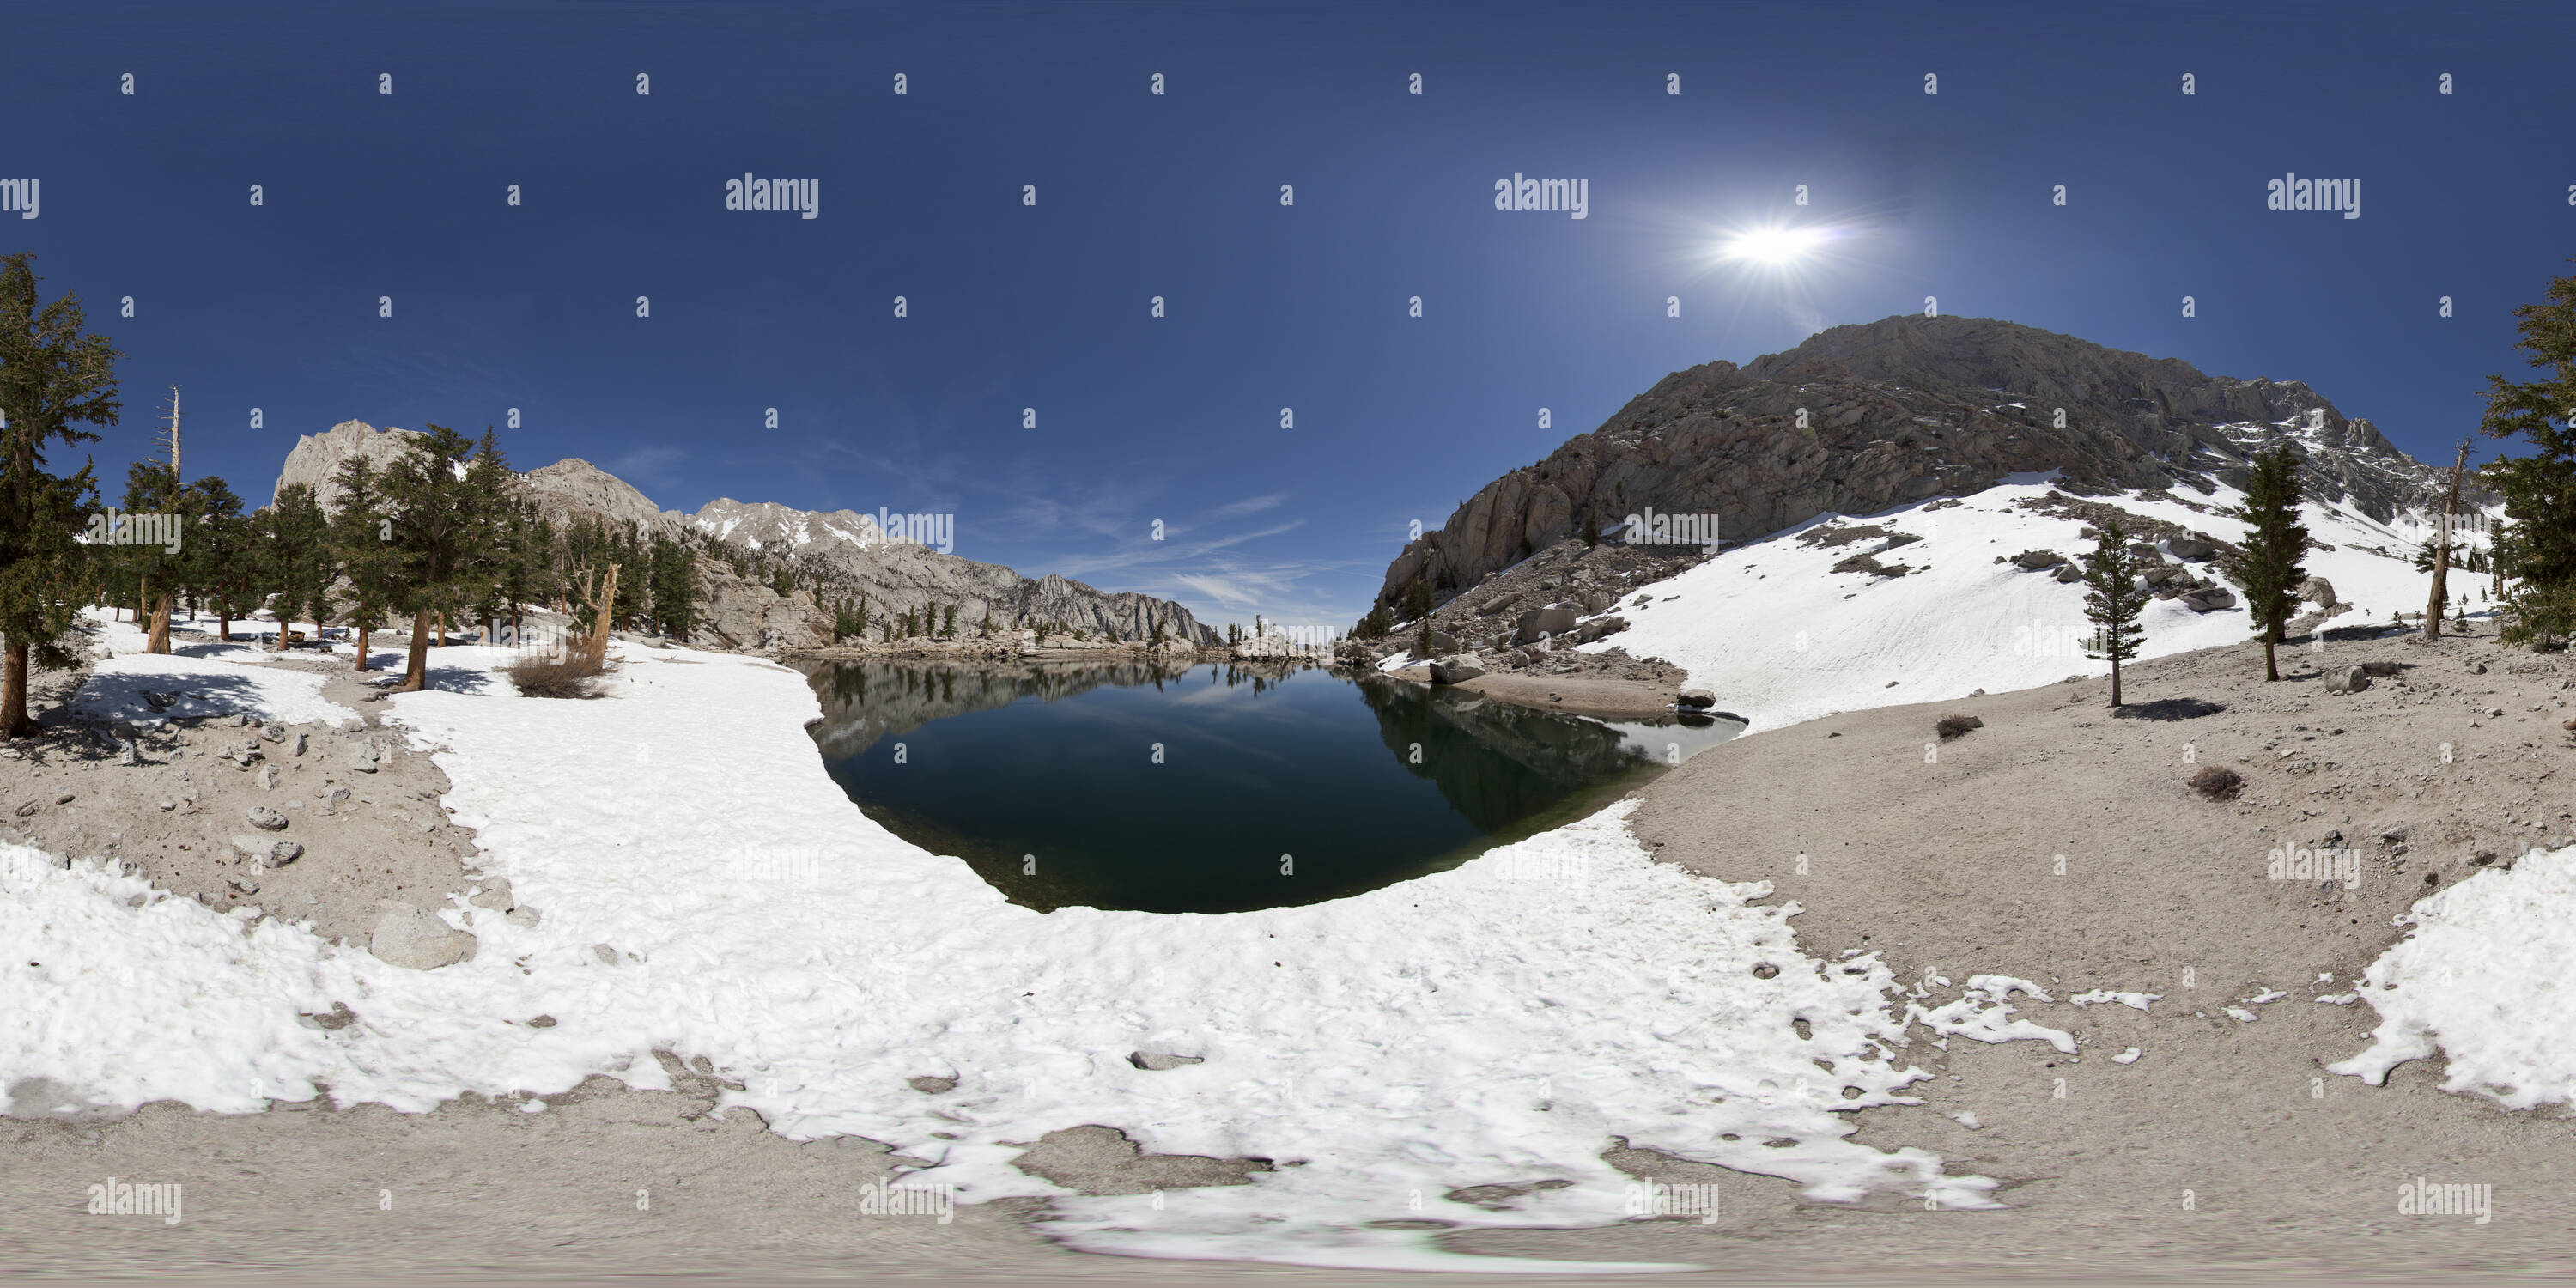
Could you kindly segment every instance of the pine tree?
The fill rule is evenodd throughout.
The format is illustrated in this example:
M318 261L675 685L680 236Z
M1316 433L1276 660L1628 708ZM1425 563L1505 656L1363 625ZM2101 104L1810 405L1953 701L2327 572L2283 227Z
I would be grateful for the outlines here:
M328 525L309 484L290 484L280 490L275 504L256 515L258 585L274 594L272 604L278 625L277 650L284 651L292 622L306 617L315 622L317 639L322 623L331 611L329 591L340 570Z
M2109 659L2112 668L2110 707L2124 706L2121 664L2136 657L2145 632L2139 618L2151 594L2143 585L2136 555L2128 549L2126 533L2116 522L2106 521L2099 526L2096 548L2083 557L2084 581L2090 590L2085 599L2085 618L2096 626L2095 651L2087 656Z
M946 638L953 638L955 634L955 624L956 608L953 604L943 607L943 622L940 634Z
M260 544L256 517L240 513L240 501L218 477L197 483L204 498L203 514L190 533L190 583L201 592L201 604L212 608L218 617L218 640L231 643L231 623L255 608L260 590Z
M131 464L122 503L128 534L136 534L135 521L145 515L176 520L180 525L178 548L146 539L119 541L107 547L108 558L129 583L136 585L140 612L148 615L145 653L165 655L171 653L170 630L175 596L190 574L187 530L193 526L189 493L181 486L174 470L165 460L147 459Z
M466 465L476 446L452 429L431 423L384 471L382 486L393 538L392 609L413 619L405 674L398 691L418 691L426 687L429 634L436 615L463 610L483 596L498 562L498 544L494 539L494 470L507 471L498 460L479 457Z
M349 584L341 610L354 632L354 671L371 671L370 648L371 633L385 627L394 599L398 558L391 543L392 523L373 463L362 454L344 459L333 478L339 509L330 517L329 534L333 558Z
M2505 622L2502 641L2545 649L2560 647L2576 634L2576 274L2551 281L2547 303L2519 306L2514 311L2529 365L2548 372L2541 380L2508 383L2501 375L2490 376L2481 430L2493 438L2523 440L2532 453L2493 461L2481 472L2490 486L2505 498L2506 523L2496 542L2500 554L2511 544L2510 587L2500 581L2498 597Z
M2296 458L2285 444L2255 458L2242 516L2252 529L2242 545L2242 553L2226 562L2223 572L2246 596L2257 632L2265 644L2267 681L2279 680L2276 649L2296 608L2295 590L2307 576L2301 562L2313 543L2298 516L2300 489Z
M33 666L68 667L74 659L62 640L74 627L90 551L75 538L85 524L82 511L97 502L91 468L60 476L47 470L46 449L52 441L70 447L99 437L77 425L117 425L120 413L114 364L122 356L107 337L85 333L85 314L77 298L67 294L43 305L30 254L0 255L0 639L5 639L5 660L0 662L0 739L35 732L26 694Z

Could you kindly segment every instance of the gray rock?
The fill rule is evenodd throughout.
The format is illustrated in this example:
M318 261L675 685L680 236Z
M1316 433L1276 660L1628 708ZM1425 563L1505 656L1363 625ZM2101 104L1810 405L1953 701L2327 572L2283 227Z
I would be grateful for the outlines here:
M282 867L295 861L302 856L304 849L300 843L289 840L277 840L270 846L268 852L261 860L263 866L271 868Z
M2326 578L2319 576L2310 576L2301 583L2294 594L2299 601L2313 603L2321 607L2332 607L2337 601L2333 586Z
M2203 587L2180 595L2181 602L2197 614L2232 609L2237 606L2236 596L2227 589L2218 587Z
M308 733L299 731L294 734L292 741L292 755L299 757L305 755L308 748Z
M1574 629L1578 622L1578 615L1573 608L1561 605L1552 606L1524 611L1516 620L1515 638L1518 643L1532 643L1544 636L1561 635Z
M2036 571L2064 565L2068 562L2065 556L2053 551L2033 549L2024 551L2012 557L2010 562L2026 570Z
M2363 670L2369 675L2375 677L2391 677L2401 674L2403 664L2390 660L2375 660L2361 663Z
M468 959L477 944L473 935L455 930L431 913L414 909L395 909L384 912L370 936L370 952L388 964L418 970L432 970Z
M2467 668L2472 674L2482 675L2488 673L2488 668L2485 663L2472 661Z
M619 964L619 955L613 947L603 942L591 946L591 952L595 960L604 965L615 966Z
M1130 1064L1139 1069L1151 1071L1166 1071L1204 1062L1204 1057L1138 1050L1133 1052L1127 1057Z
M2329 673L2325 682L2326 691L2332 693L2356 693L2368 689L2372 682L2370 674L2361 666L2356 665Z
M1713 692L1703 689L1684 689L1676 695L1676 704L1683 707L1703 709L1713 707L1715 699Z
M2083 580L2082 570L2076 565L2069 563L2060 565L2053 574L2055 580L2061 583L2074 583Z
M1434 657L1460 651L1461 645L1457 637L1446 631L1435 629L1430 632L1431 653Z
M526 929L535 929L539 924L541 915L538 909L524 905L512 907L505 915L505 920L511 925Z
M247 877L238 875L228 875L225 882L239 894L245 896L257 894L260 888L258 882Z
M2214 559L2220 550L2213 542L2192 536L2168 538L2166 545L2174 556L2185 561L2202 562Z
M2147 585L2160 590L2164 589L2183 579L2186 575L2175 565L2160 564L2146 570L2143 575L2143 579Z
M287 827L289 821L283 813L265 806L251 806L244 812L253 826L269 831L281 830Z
M468 902L473 906L505 913L515 906L510 882L504 878L482 878L482 890L469 898Z
M1429 665L1433 684L1450 685L1477 678L1487 673L1487 669L1473 655L1461 653L1436 659Z
M259 736L264 741L272 743L284 743L288 737L283 725L268 723L261 726Z
M361 757L354 757L346 763L346 768L355 772L373 774L378 772L378 766L371 760Z
M278 781L278 768L272 764L261 766L256 775L255 780L260 788L264 790L274 790Z

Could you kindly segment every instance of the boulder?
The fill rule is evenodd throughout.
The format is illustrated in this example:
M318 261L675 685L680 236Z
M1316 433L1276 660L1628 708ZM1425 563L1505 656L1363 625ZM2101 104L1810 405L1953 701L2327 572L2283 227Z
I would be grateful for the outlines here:
M1560 635L1573 630L1578 622L1578 615L1572 607L1561 605L1551 605L1546 607L1524 611L1516 621L1515 640L1521 643L1535 642L1543 636Z
M2205 587L2182 594L2179 600L2196 613L2206 613L2231 609L2237 606L2236 596L2227 589L2219 587Z
M1130 1064L1141 1070L1154 1071L1165 1071L1202 1063L1205 1057L1138 1050L1127 1056Z
M414 909L395 909L385 912L370 935L370 952L388 964L418 970L433 970L470 958L477 940L470 934L455 930L431 913Z
M2313 603L2321 607L2331 607L2337 602L2334 588L2328 579L2318 576L2311 576L2304 580L2296 590L2296 598L2301 601Z
M273 868L284 866L300 858L303 852L303 847L300 843L289 840L277 840L270 845L268 853L261 860L263 866Z
M1715 698L1713 692L1703 689L1686 689L1679 692L1676 697L1676 704L1681 707L1703 710L1714 706Z
M2147 569L2142 576L2148 586L2160 590L2164 589L2183 578L2185 574L2176 565L2160 564Z
M2326 691L2332 693L2356 693L2368 689L2372 683L2370 675L2364 667L2355 665L2329 674L2325 682Z
M1461 645L1457 637L1446 631L1435 629L1430 632L1431 652L1434 656L1446 655L1460 651Z
M2213 542L2194 536L2177 536L2167 540L2166 547L2178 559L2195 562L2203 562L2215 558L2219 549Z
M2080 568L2072 563L2059 565L2054 574L2054 579L2061 583L2074 583L2082 580L2083 574Z
M2375 660L2362 663L2362 669L2369 675L2375 677L2392 677L2400 674L2403 668L2399 662L2386 660Z
M1461 653L1438 658L1429 664L1433 684L1452 685L1474 679L1487 673L1487 669L1473 655Z
M1575 633L1574 637L1578 643L1588 643L1608 636L1628 628L1629 624L1624 617L1610 616L1584 623Z
M2044 550L2027 550L2012 557L2011 562L2026 570L2035 571L2067 564L2066 556L2056 552Z

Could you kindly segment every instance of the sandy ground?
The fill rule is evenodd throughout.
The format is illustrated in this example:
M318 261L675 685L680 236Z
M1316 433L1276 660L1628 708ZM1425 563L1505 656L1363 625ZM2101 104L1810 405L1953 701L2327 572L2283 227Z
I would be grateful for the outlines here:
M1667 858L1728 879L1767 879L1807 910L1795 923L1811 955L1876 949L1907 979L1950 977L1924 1004L1949 1000L1972 972L2027 976L2059 1000L2014 999L2021 1015L2083 1039L2073 1058L2039 1042L1914 1044L1929 1104L1859 1114L1865 1141L1926 1147L2006 1184L2003 1211L1922 1211L1895 1199L1857 1207L1804 1202L1789 1183L1605 1146L1611 1160L1640 1177L1716 1183L1725 1209L1714 1225L1673 1219L1588 1231L1459 1233L1451 1245L1482 1254L1696 1262L1713 1268L1661 1282L1993 1282L2005 1279L2445 1279L2576 1269L2576 1126L2557 1111L2513 1113L2438 1089L2435 1061L2402 1066L2381 1089L2322 1069L2366 1046L2369 1007L2319 1004L2399 935L2387 920L2427 889L2576 829L2566 719L2576 666L2467 639L2428 649L2390 641L2328 644L2325 662L2393 659L2408 668L2358 696L2324 694L2306 652L2285 654L2295 678L2265 686L2254 647L2213 650L2131 668L2133 702L2189 698L2225 709L2185 719L2112 718L2102 680L1843 716L1740 738L1702 754L1648 788L1635 828ZM788 1143L743 1112L713 1117L714 1081L685 1075L678 1092L631 1092L601 1080L543 1106L469 1101L421 1116L305 1105L234 1118L157 1105L120 1120L0 1122L0 1272L346 1282L352 1276L587 1280L688 1272L739 1280L877 1276L978 1282L1074 1280L1392 1282L1398 1275L1089 1257L1053 1249L1023 1202L959 1209L955 1218L857 1216L856 1194L893 1161L867 1142ZM1240 1164L1134 1157L1114 1135L1032 1141L1029 1169L1096 1191L1231 1181ZM86 1187L110 1177L188 1182L185 1220L87 1216ZM2321 842L2333 830L2363 855L2356 889L2267 879L2267 850ZM2396 1185L2412 1177L2494 1185L2495 1220L2397 1215ZM2249 781L2241 800L2211 803L2185 790L2194 763L2235 765ZM2092 987L2164 994L2148 1011L2064 1000ZM1979 715L1984 728L1936 743L1931 722L1954 711ZM1453 1285L1485 1275L1410 1278Z

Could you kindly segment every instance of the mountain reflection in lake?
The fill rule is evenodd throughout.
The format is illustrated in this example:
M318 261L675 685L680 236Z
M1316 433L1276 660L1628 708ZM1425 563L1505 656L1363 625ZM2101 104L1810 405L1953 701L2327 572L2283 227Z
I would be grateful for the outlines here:
M868 817L927 850L961 857L1011 900L1044 910L1063 906L1210 913L1304 904L1355 894L1446 867L1600 808L1660 769L1741 731L1742 725L1704 720L1608 724L1379 679L1360 684L1324 670L1274 665L810 663L804 664L826 717L811 731L833 777Z

